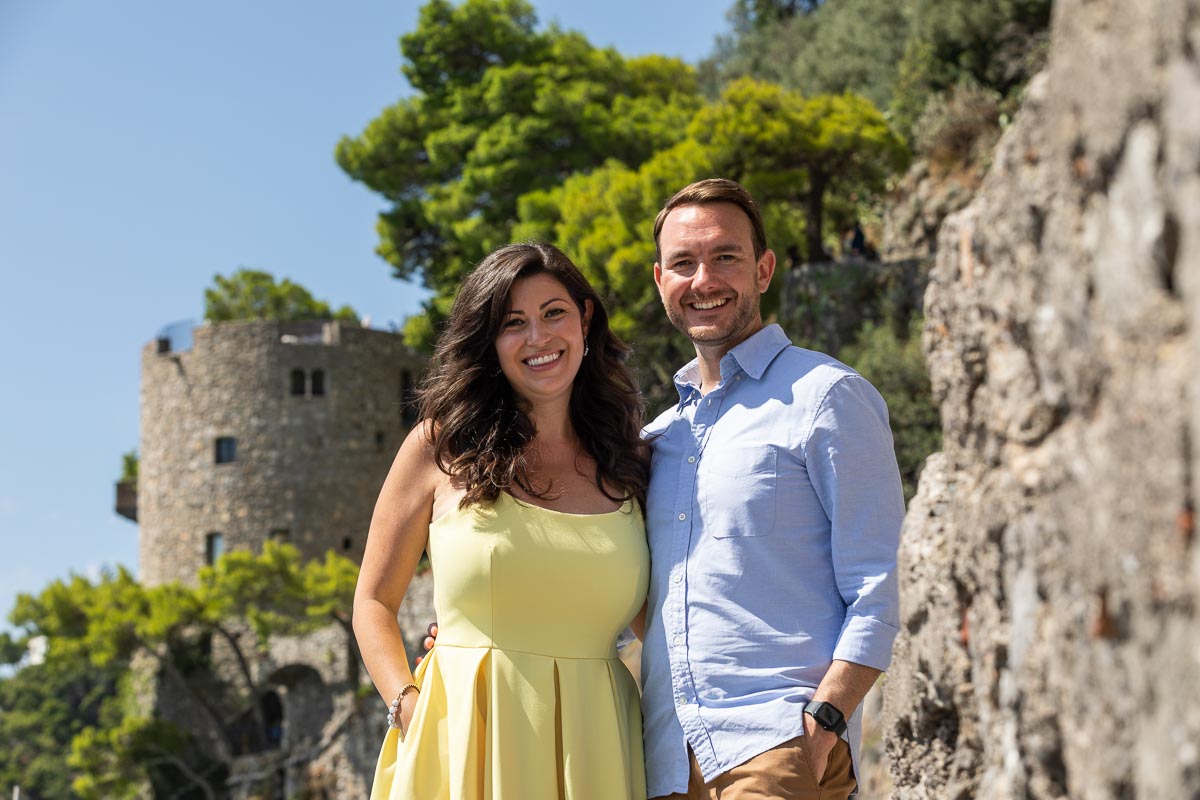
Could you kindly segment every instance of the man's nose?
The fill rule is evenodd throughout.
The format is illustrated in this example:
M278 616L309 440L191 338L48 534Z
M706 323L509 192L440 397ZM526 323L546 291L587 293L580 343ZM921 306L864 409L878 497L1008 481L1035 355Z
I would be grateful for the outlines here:
M698 263L692 279L692 288L701 287L712 283L715 276L712 268L707 260L701 259Z

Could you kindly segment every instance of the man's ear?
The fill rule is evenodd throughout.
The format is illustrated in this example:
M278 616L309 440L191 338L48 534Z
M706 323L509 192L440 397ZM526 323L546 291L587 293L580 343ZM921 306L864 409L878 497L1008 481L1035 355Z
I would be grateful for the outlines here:
M758 288L760 294L765 293L768 288L776 267L776 258L773 250L767 249L759 259L756 267Z

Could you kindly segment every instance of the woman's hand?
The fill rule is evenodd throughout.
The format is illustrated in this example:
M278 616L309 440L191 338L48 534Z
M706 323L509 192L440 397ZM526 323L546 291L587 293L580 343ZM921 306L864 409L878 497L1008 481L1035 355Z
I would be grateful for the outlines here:
M438 634L438 627L436 622L432 622L427 629L427 635L422 642L426 653L418 656L415 660L415 664L419 665L422 661L427 653L432 650L436 643L436 638Z
M409 691L401 700L399 711L400 711L398 720L401 736L406 736L409 730L412 719L414 715L419 696L419 691Z

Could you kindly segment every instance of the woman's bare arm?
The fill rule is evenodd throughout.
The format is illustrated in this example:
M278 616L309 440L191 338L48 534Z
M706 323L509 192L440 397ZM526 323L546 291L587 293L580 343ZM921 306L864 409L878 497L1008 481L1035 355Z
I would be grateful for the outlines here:
M403 686L413 682L407 656L397 621L397 612L426 545L435 494L444 477L434 462L426 424L413 429L400 448L381 490L372 517L362 565L354 597L353 627L364 662L377 689L385 702L390 703ZM406 728L416 701L415 693L408 693L402 705L401 726Z

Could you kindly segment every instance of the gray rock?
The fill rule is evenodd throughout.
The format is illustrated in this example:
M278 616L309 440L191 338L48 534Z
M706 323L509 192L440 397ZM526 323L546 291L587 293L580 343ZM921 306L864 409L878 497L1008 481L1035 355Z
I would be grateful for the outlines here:
M1200 597L1200 550L1194 543L1192 512L1197 471L1191 431L1200 421L1200 368L1196 322L1200 315L1200 63L1200 0L1123 3L1112 0L1065 0L1056 6L1049 67L1030 85L1025 105L998 148L990 171L972 202L942 223L926 298L925 349L944 426L944 451L931 457L905 523L901 555L902 631L885 691L886 741L896 798L1200 798Z

